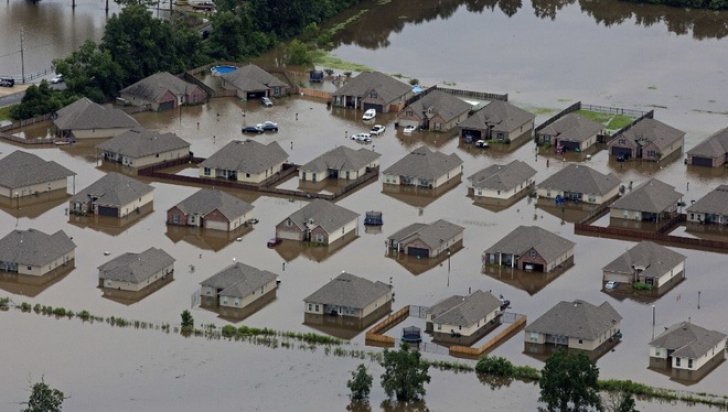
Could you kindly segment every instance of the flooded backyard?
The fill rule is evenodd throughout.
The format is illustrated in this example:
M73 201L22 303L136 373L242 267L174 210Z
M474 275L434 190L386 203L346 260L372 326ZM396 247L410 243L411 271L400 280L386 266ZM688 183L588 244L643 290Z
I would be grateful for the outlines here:
M279 274L281 283L275 300L243 321L246 325L304 332L318 330L303 324L303 299L342 271L394 285L394 311L408 304L429 306L451 295L482 289L511 300L511 311L527 315L530 322L561 300L583 299L592 303L610 302L622 316L622 342L598 361L602 378L629 379L661 387L726 394L728 366L723 364L701 381L688 387L648 368L648 342L668 326L689 319L707 328L726 331L724 295L728 294L724 254L674 248L687 257L686 279L654 303L616 299L602 292L602 268L635 242L577 236L565 211L539 207L527 196L506 209L485 207L468 198L466 177L489 165L521 159L537 170L537 184L566 165L559 157L537 152L531 141L513 151L472 150L447 134L404 136L393 128L393 115L379 115L376 120L388 129L365 147L380 152L383 170L423 143L445 153L457 153L464 161L463 180L434 197L384 191L380 179L339 200L337 204L361 214L358 234L339 248L302 247L285 243L272 250L266 247L276 225L307 202L238 191L230 192L252 204L259 223L250 231L226 237L166 228L166 211L199 188L146 180L155 187L153 210L117 227L106 222L76 222L67 215L68 204L57 196L28 205L0 204L0 227L3 235L13 229L36 228L50 233L63 229L77 244L75 269L45 289L1 282L0 287L17 303L24 301L149 321L178 323L180 311L191 308L196 323L226 324L215 313L192 306L200 282L237 260ZM656 111L656 118L687 132L685 151L727 123L728 99L725 94L727 58L724 33L705 34L707 21L717 15L725 23L728 14L677 11L608 1L610 11L631 10L605 21L604 11L582 3L428 2L417 12L396 0L370 11L337 38L336 55L387 72L416 77L424 84L456 82L455 87L509 93L510 101L537 114L536 125L575 101ZM214 396L223 410L239 408L240 387L246 388L246 410L344 408L347 403L345 381L358 361L310 353L120 329L11 312L0 313L0 325L15 332L6 338L7 367L15 372L0 380L2 400L8 404L25 399L28 378L45 380L70 394L69 410L94 410L109 404L109 409L172 410L206 407ZM275 100L272 109L226 97L180 111L137 114L136 119L147 128L173 132L191 143L195 156L208 157L233 139L250 138L264 143L277 142L300 165L337 146L363 147L346 137L372 127L360 121L361 112L328 109L324 102L296 97ZM546 279L535 273L482 273L481 253L519 225L538 225L576 243L574 267ZM97 267L123 252L139 252L153 245L176 257L174 280L140 301L129 305L104 297L98 286ZM492 392L472 375L435 372L426 399L430 410L478 408L481 403L516 410L535 410L538 387L519 383ZM583 163L601 172L613 172L626 184L655 177L675 186L688 205L727 180L725 170L688 170L680 157L662 164L616 163L602 150ZM386 237L413 222L431 223L439 218L465 227L463 248L430 268L386 256ZM59 147L23 148L75 171L77 192L101 177L110 167L98 167L92 141ZM525 354L522 331L492 352L517 363L541 367L543 363ZM253 136L240 133L242 125L277 121L280 132ZM370 232L360 225L366 210L383 210L383 230ZM683 410L685 406L641 402L639 410ZM671 26L680 13L690 15L683 31ZM404 326L420 324L409 319L389 332L396 337ZM0 142L2 157L20 147ZM47 134L44 126L25 131L29 137ZM371 404L378 405L385 396L377 387ZM362 332L352 339L354 346L365 347ZM295 190L298 180L291 178L280 187ZM178 174L194 175L193 169L181 168ZM657 322L651 324L654 304ZM655 23L641 22L651 15ZM438 360L446 355L426 354ZM435 44L442 52L429 52ZM473 38L483 39L473 48Z

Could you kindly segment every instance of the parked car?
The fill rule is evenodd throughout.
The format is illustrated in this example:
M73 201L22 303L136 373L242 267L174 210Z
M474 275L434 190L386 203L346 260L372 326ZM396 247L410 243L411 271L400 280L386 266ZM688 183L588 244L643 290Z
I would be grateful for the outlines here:
M617 286L617 282L615 281L608 281L605 285L605 289L610 290L612 290L616 288Z
M404 127L403 132L406 134L410 134L414 132L417 128L415 126L409 125Z
M255 125L253 126L246 126L242 128L242 132L245 133L254 133L259 134L264 133L264 132L263 128L259 125Z
M371 120L375 118L376 116L376 109L372 109L367 109L364 113L362 119L363 120Z
M473 144L477 147L480 148L484 148L484 149L489 147L489 143L487 141L483 140L478 140Z
M270 98L266 97L262 97L261 100L261 104L266 107L272 107L273 105L273 104Z
M59 84L64 82L64 79L62 74L57 74L51 78L50 81L51 84Z
M276 237L268 240L267 245L268 248L273 248L280 244L281 243L281 239Z
M15 83L15 81L13 78L5 77L1 77L0 80L0 86L5 87L14 87Z
M352 140L359 142L370 142L372 141L371 136L369 133L357 133L351 136Z
M372 135L377 136L385 132L386 128L385 126L381 125L375 125L370 131L369 133Z
M266 121L266 122L259 124L256 125L256 127L260 127L263 131L267 131L278 132L278 124L274 122L270 121Z

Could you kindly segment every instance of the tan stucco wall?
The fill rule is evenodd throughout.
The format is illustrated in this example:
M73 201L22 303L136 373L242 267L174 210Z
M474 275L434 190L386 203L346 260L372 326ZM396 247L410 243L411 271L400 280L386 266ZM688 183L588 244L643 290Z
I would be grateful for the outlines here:
M358 218L356 218L343 226L343 230L339 229L333 232L334 233L329 233L329 244L332 243L347 234L357 230L358 224Z
M48 264L41 266L29 266L25 264L18 262L18 274L24 275L37 276L42 276L62 265L67 262L72 261L75 257L75 250L72 250L67 254L60 257L53 261Z
M486 197L490 198L507 200L513 197L525 188L530 185L535 183L535 178L532 178L525 180L513 189L505 191L500 191L484 188L474 188L471 184L470 186L473 190L474 196L479 197Z
M173 269L173 264L172 264L156 273L149 278L141 282L137 283L116 281L108 279L103 279L102 274L98 274L103 281L103 286L109 289L122 290L134 292L140 291L161 278L167 274L172 273Z
M77 139L91 139L115 137L131 129L129 128L113 128L111 129L104 129L82 130L76 129L72 130L73 136Z
M487 314L477 322L471 325L462 325L461 329L461 325L443 324L438 323L436 320L433 323L433 330L437 332L444 333L448 333L453 330L459 333L463 336L471 336L477 332L482 326L486 324L492 320L499 314L499 310L497 309Z
M0 196L12 198L27 196L34 195L32 194L46 192L63 189L67 191L68 182L68 178L61 179L45 183L37 184L14 189L0 186Z
M138 208L140 208L152 202L153 200L153 191L145 195L140 198L138 198L127 204L120 207L119 211L120 215L119 217L121 218L125 217L129 214L134 212Z
M595 195L590 199L591 195L587 194L583 194L582 202L586 203L595 204L601 204L617 195L619 191L619 185L603 196ZM548 190L544 188L537 188L537 194L539 198L544 198L553 199L557 196L563 196L564 192L560 190Z
M280 172L284 163L283 161L267 170L256 174L252 174L249 176L242 172L238 171L237 176L237 181L247 183L252 183L257 184L262 182L276 173ZM203 178L217 178L216 169L211 168L210 175L204 175L204 167L200 166L199 171L199 176Z
M222 306L236 308L244 308L259 299L267 293L277 288L277 284L275 280L273 280L251 294L242 298L229 296L220 295L219 306ZM214 296L214 291L212 295L209 296Z
M138 158L124 158L122 163L129 166L136 167L141 167L153 164L167 161L174 160L185 157L189 155L189 148L184 148L182 149L174 150L166 152L160 153L158 157L154 155Z

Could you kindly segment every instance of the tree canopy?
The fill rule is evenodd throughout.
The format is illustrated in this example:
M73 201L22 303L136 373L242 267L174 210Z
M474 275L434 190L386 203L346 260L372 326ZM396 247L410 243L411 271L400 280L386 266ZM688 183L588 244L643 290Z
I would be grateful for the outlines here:
M373 379L371 375L368 373L364 364L360 364L355 371L352 372L352 378L346 383L351 392L350 396L353 401L363 401L368 399Z
M62 404L64 400L64 393L57 389L52 388L46 384L43 380L32 385L31 394L27 403L27 407L22 412L60 412L62 409Z
M426 394L425 383L430 383L430 376L428 372L429 364L425 361L421 359L421 355L419 351L410 349L409 345L403 342L398 351L385 349L383 355L382 366L385 370L381 377L381 384L386 394L390 397L396 395L397 401L404 402L416 401Z
M587 411L592 409L601 410L601 401L598 391L598 381L599 369L582 353L569 353L565 351L557 351L545 363L539 383L541 391L540 400L546 403L549 411Z

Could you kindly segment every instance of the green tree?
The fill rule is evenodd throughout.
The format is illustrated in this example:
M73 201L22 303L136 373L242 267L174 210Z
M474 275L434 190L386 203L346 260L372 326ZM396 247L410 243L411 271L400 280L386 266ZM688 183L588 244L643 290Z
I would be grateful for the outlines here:
M53 62L56 72L63 74L67 90L75 94L85 96L97 102L101 102L115 96L119 89L123 86L122 79L124 75L121 67L112 57L109 51L100 49L94 41L87 41L76 51L64 58L54 60Z
M53 112L61 108L77 99L74 95L51 89L44 79L39 85L32 85L27 89L20 103L12 108L10 115L15 119L25 119Z
M426 393L424 385L430 382L430 377L428 372L429 366L427 362L421 359L421 354L416 350L410 350L410 346L403 342L398 350L389 350L385 349L381 366L386 370L381 376L381 384L386 393L391 398L394 394L399 402L408 402L417 400Z
M620 392L614 397L612 404L608 409L611 412L638 412L635 401L633 397L630 393L626 392Z
M585 411L591 408L601 410L601 401L598 391L598 381L599 369L582 353L568 353L564 351L557 351L545 363L539 383L541 391L540 400L546 403L549 411Z
M352 378L347 382L347 386L351 391L350 397L354 401L363 401L368 399L373 379L372 376L368 373L364 364L360 364L355 371L352 372Z
M32 385L31 392L27 405L23 412L60 412L62 409L62 404L64 400L64 394L60 390L52 388L45 383L42 378L41 381Z
M287 62L292 65L313 65L313 57L307 45L296 39L294 39L289 45L287 49L288 57Z
M193 317L189 311L190 310L184 310L181 314L181 327L184 329L190 329L194 328L194 321Z

